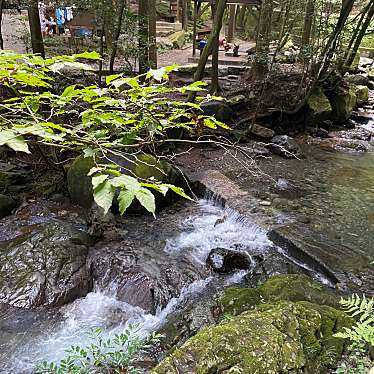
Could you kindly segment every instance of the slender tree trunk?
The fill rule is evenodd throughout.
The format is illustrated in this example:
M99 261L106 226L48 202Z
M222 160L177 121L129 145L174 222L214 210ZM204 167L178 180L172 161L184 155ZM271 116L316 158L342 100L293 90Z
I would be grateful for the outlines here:
M45 53L40 21L38 6L38 0L32 0L28 8L29 28L30 26L31 41L33 53L39 54L45 59Z
M306 9L305 13L303 30L302 39L302 47L306 48L310 45L310 41L312 28L314 17L314 8L315 10L314 4L314 0L307 0Z
M104 51L104 39L105 21L105 17L102 18L101 26L102 30L100 34L99 47L100 58L99 63L98 83L99 87L102 87L102 79L103 71Z
M256 47L256 53L255 60L252 67L252 78L255 80L263 80L268 72L269 47L270 43L271 24L272 20L273 6L273 0L264 0L262 4L261 13L259 19L258 30L257 34Z
M150 65L153 69L157 68L157 53L156 32L156 0L149 0L149 55Z
M110 60L110 64L109 71L110 69L110 74L113 74L114 70L114 66L115 60L117 54L118 44L121 33L122 26L124 13L126 5L126 0L122 0L120 6L118 16L117 25L114 36L113 44L111 52Z
M139 0L138 22L139 26L139 69L140 74L147 72L149 69L149 25L148 18L149 0Z
M227 41L231 43L232 42L234 37L235 23L236 6L235 4L231 4L230 6L229 4L229 21L228 26Z
M205 68L209 55L212 50L213 44L219 36L222 26L222 21L226 5L226 0L218 0L216 7L216 15L215 20L212 31L209 37L206 45L202 52L197 68L196 72L194 76L194 82L201 80L203 76ZM190 102L194 101L196 96L196 92L190 92L188 99Z
M374 0L371 0L369 4L368 10L365 21L362 25L354 43L353 48L349 51L348 55L344 64L345 65L345 69L349 69L353 62L357 53L363 38L368 28L369 27L374 16Z
M219 32L215 37L215 38L212 45L212 60L211 81L211 94L216 94L220 91L219 84L219 79L218 75L219 71ZM214 15L213 13L214 19L213 24L216 24L217 20L217 13L215 5L214 8Z
M238 28L242 29L244 26L245 15L247 10L247 6L243 5L244 6L241 6L239 11L238 12L237 24L237 28Z
M188 7L187 0L181 0L181 12L182 26L183 30L187 31L188 27Z
M0 49L3 50L4 48L3 38L2 33L2 28L3 12L4 0L0 0Z

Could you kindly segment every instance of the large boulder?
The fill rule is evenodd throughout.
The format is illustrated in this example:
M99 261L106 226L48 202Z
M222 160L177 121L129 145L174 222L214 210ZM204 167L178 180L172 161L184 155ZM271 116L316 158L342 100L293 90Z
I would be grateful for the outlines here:
M204 115L210 116L214 116L218 121L227 122L228 122L232 121L235 116L235 114L233 110L222 100L212 100L201 105Z
M287 135L279 135L273 137L267 147L274 153L286 158L295 158L293 157L300 158L304 156L301 149L297 142L291 137Z
M327 97L321 88L317 87L310 96L307 101L308 106L314 122L320 123L330 118L332 112L332 108L330 103Z
M353 86L339 92L336 92L330 96L330 102L333 110L332 117L333 120L338 123L343 123L351 116L352 112L356 106L357 102L357 98Z
M360 74L353 74L355 75L350 75L346 77L345 78L346 81L351 84L362 86L367 86L369 83L369 79L367 76Z
M0 162L0 193L8 193L12 195L17 194L21 192L30 191L33 175L32 170L22 166L8 163Z
M344 347L344 340L333 337L335 332L346 326L350 326L353 322L344 313L328 306L323 306L306 302L279 302L274 304L266 304L258 306L256 310L244 312L238 316L226 319L218 325L206 328L190 339L181 347L176 350L151 372L155 374L190 373L208 374L213 373L246 373L256 374L299 373L303 372L314 373L323 373L336 366Z
M173 45L173 47L177 49L181 49L184 46L186 37L185 31L181 30L174 33L170 36L170 40Z
M251 268L253 263L251 257L246 253L223 248L215 248L211 250L211 251L207 259L207 263L210 268L214 271L220 273L230 273L236 270L247 270Z
M7 216L7 215L11 214L12 210L16 207L17 204L16 203L11 197L6 195L0 194L0 219Z
M274 137L275 133L274 130L267 128L258 124L254 124L250 126L249 130L250 134L254 135L260 138L266 139L270 139Z
M369 69L367 75L370 81L374 81L374 68L370 68L372 69Z
M157 160L154 156L147 154L142 154L137 156L137 160L134 162L124 161L123 158L113 156L111 160L122 166L121 171L126 174L130 171L139 178L145 180L153 178L158 181L166 183L175 184L179 182L180 175L172 165L163 160ZM74 160L67 173L68 188L72 202L88 209L92 206L93 200L93 195L91 178L88 174L90 170L94 165L93 159L80 156ZM166 201L159 198L157 202L161 205Z
M369 101L369 90L367 86L363 85L354 85L353 88L354 91L357 99L357 105L361 105Z
M90 239L86 233L66 222L55 219L48 222L35 223L31 221L29 225L22 226L22 230L9 240L0 241L0 302L8 304L16 307L33 308L40 306L59 306L72 301L77 298L85 296L91 289L90 271L86 266L86 259Z

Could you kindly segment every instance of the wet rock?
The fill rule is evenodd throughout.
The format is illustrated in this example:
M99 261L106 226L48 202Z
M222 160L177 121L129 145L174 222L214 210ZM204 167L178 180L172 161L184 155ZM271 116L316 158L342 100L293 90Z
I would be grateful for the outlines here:
M251 125L248 131L249 131L249 133L258 137L266 139L270 139L274 137L275 133L274 130L267 128L258 124L254 124L252 125Z
M369 78L366 76L361 74L357 74L355 75L350 75L346 77L345 78L346 81L351 84L356 85L363 86L367 86L369 83Z
M339 123L343 123L351 116L352 112L355 107L357 103L357 99L353 86L343 90L339 92L335 92L330 98L330 102L333 110L332 115L333 120Z
M6 217L7 215L11 214L12 210L17 206L16 202L9 196L1 194L0 195L0 218Z
M353 87L357 100L357 105L361 105L369 101L369 90L367 86L363 85L355 85Z
M332 337L336 330L352 324L352 320L342 312L327 306L322 306L306 302L281 302L273 304L265 304L260 306L254 311L245 312L240 315L221 322L219 325L206 328L190 339L180 348L176 350L151 372L155 374L190 373L208 374L215 372L274 373L293 373L305 371L312 373L320 373L336 365L342 353L344 346L344 340ZM323 334L318 333L323 330Z
M32 171L29 169L20 165L15 165L10 163L6 163L0 162L0 192L6 193L15 194L26 191L30 191L30 186L32 182Z
M245 103L247 99L245 95L236 95L227 100L227 103L232 106L240 105Z
M85 296L91 289L91 281L90 272L86 265L86 258L90 239L86 233L65 222L56 219L48 222L24 226L21 233L12 239L0 242L0 302L23 308L34 308L42 305L47 306L59 306L70 302L79 297Z
M210 116L214 116L217 120L224 122L228 122L232 120L235 116L235 114L233 110L223 101L210 101L202 104L201 107L204 113L204 115Z
M374 68L370 68L372 69L369 69L367 75L370 81L374 81Z
M312 93L310 97L308 98L307 102L313 122L320 123L330 118L332 112L332 108L329 100L320 87L317 87Z
M271 142L268 146L270 150L274 153L287 158L292 158L296 157L299 158L304 156L299 145L294 139L287 135L280 135L272 138Z
M183 287L193 282L202 278L205 272L195 266L191 261L186 258L180 258L176 261L171 260L166 264L158 259L153 252L144 253L140 247L134 247L135 244L123 241L107 241L97 243L90 253L89 262L93 272L93 276L96 286L100 289L113 289L118 299L131 305L139 307L148 313L155 313L158 308L165 307L169 300L178 295Z
M214 271L220 273L230 273L236 270L247 270L253 267L251 257L246 253L223 248L214 248L210 253L207 259L207 263L210 268Z

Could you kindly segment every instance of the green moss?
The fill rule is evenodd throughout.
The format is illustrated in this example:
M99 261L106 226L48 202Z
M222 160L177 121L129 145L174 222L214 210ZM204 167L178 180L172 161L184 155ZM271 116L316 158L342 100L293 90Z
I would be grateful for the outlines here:
M330 99L331 104L333 109L333 113L332 117L336 122L341 123L347 120L350 116L352 112L356 105L357 101L356 95L354 90L351 86L349 89L342 93L335 93Z
M341 340L331 337L335 327L343 321L350 325L343 313L330 307L326 307L304 302L295 303L282 301L277 303L260 305L253 311L248 311L215 326L204 329L184 344L152 371L154 374L191 373L197 373L206 374L219 372L232 373L297 373L305 372L305 367L309 368L308 373L321 373L326 372L326 367L337 363L337 355L323 355L326 350L326 342L341 353Z
M369 90L367 86L361 85L352 85L352 87L355 93L357 100L357 105L361 105L369 101Z
M317 87L312 93L308 99L307 103L315 121L318 122L322 122L330 117L332 112L332 108L330 103L328 99L320 87Z

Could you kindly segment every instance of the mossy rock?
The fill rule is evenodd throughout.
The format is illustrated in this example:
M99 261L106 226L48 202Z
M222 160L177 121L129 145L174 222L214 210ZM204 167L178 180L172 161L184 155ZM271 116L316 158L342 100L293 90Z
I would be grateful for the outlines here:
M174 33L170 36L170 39L172 43L174 48L179 49L181 49L184 45L186 40L186 36L185 31L181 30Z
M369 101L369 90L367 86L363 85L352 85L353 89L356 95L357 101L357 105L361 105Z
M112 157L112 161L118 163L123 168L121 171L126 174L130 170L140 179L146 180L153 178L158 181L171 184L178 184L180 176L176 169L172 165L167 162L162 160L160 161L153 156L148 154L142 154L137 156L137 159L133 158L133 161L125 161L121 158ZM92 206L93 200L92 181L88 174L90 170L94 165L94 162L92 158L84 158L83 156L79 156L73 162L67 173L68 187L72 202L88 209ZM156 202L162 203L160 199Z
M9 215L17 205L15 201L9 196L1 194L0 195L0 219Z
M324 121L329 119L332 113L332 108L329 100L320 87L317 87L312 93L307 102L310 111L314 121L320 123Z
M331 336L336 330L331 326L349 326L353 323L344 313L327 306L323 306L302 302L279 302L275 304L266 304L253 311L248 311L230 319L226 320L215 326L206 328L190 339L181 347L176 350L152 371L153 374L192 373L200 374L225 373L269 374L286 373L303 373L307 367L307 373L325 373L329 367L335 367L343 349L343 340ZM327 343L330 351L325 350Z
M305 275L291 274L274 276L270 278L263 284L257 288L238 288L234 287L226 289L222 296L217 301L218 306L222 314L238 315L244 311L251 309L262 302L289 301L297 302L298 301L306 301L333 306L338 306L338 300L337 296L324 286Z
M330 102L333 110L332 115L332 119L338 123L342 123L346 121L351 115L353 110L356 106L357 102L357 98L353 87L350 87L342 92L334 93L330 98Z
M370 81L374 81L374 68L371 69L370 68L367 74L368 77Z

